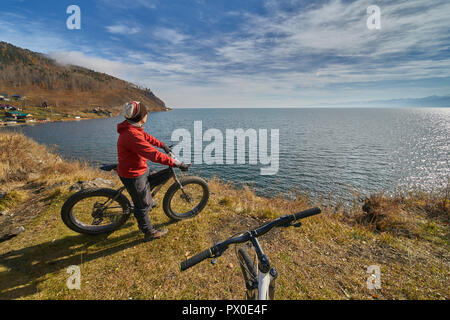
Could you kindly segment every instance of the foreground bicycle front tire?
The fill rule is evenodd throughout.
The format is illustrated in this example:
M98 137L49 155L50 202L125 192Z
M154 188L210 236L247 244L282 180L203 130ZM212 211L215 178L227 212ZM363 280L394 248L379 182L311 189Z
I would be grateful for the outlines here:
M130 216L130 209L131 205L128 199L122 194L117 195L117 190L104 188L100 189L88 189L82 190L70 196L63 205L61 212L61 216L64 223L72 230L81 234L96 235L107 233L109 233L116 230L122 226ZM88 224L78 220L74 213L74 208L83 201L86 200L97 198L107 201L112 198L116 197L112 204L113 205L120 205L117 215L118 219L107 225L96 225ZM91 218L88 216L92 213L86 208L85 212L80 213L86 215L86 221Z
M246 288L246 300L257 300L257 282L257 269L246 248L243 247L238 249L238 257L245 282Z
M191 208L189 203L187 206L191 209L182 212L178 212L178 211L175 207L175 201L178 201L178 196L183 197L183 193L181 191L180 185L177 183L172 184L168 189L164 197L163 202L163 210L166 215L170 218L174 220L182 220L191 218L195 216L202 211L208 202L210 193L208 184L202 178L193 176L180 178L180 182L183 188L189 189L191 187L198 187L200 188L195 196L198 200L198 205L196 200L195 203L195 207Z

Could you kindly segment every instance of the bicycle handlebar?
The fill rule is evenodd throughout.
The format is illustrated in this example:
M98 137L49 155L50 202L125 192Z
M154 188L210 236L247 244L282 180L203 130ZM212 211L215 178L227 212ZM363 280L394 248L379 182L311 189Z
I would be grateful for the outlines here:
M289 226L297 220L320 214L321 212L320 208L316 207L293 214L289 215L285 215L281 217L263 225L260 227L242 234L238 236L232 237L222 242L216 244L210 248L201 252L194 256L186 260L181 263L181 271L184 271L206 259L220 256L226 249L227 251L229 245L236 243L243 243L249 241L251 236L254 237L259 237L270 231L273 228L279 226Z
M186 260L181 263L181 271L183 271L195 265L208 258L211 258L212 256L211 248L205 250L190 258Z
M294 218L294 221L297 220L309 217L315 215L320 214L321 212L320 208L316 207L314 208L309 209L293 214Z

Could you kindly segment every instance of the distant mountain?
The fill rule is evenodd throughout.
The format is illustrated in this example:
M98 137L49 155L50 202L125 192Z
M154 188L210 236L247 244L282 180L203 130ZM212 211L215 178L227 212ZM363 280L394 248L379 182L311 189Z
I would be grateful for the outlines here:
M372 101L371 104L387 104L388 106L415 107L450 107L450 95L446 96L438 96L432 95L434 96L430 96L422 98L418 98L400 99L386 100Z
M118 111L124 103L133 99L144 102L152 111L166 110L164 102L154 95L150 89L139 87L133 84L106 74L97 72L78 66L64 66L60 65L45 55L17 47L5 42L0 42L0 93L6 93L10 96L17 94L26 97L26 103L38 105L45 101L50 105L62 110L79 110L97 107L106 107L114 111Z
M338 105L347 106L374 107L433 107L437 108L450 107L450 95L444 96L430 96L422 98L413 98L397 99L385 100L363 101L355 102L341 103Z

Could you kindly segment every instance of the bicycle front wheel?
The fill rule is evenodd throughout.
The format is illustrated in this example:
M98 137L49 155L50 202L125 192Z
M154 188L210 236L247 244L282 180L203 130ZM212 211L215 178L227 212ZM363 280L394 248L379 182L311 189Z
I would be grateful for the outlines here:
M258 294L258 290L257 269L255 265L254 261L250 256L247 249L244 247L238 249L237 255L243 275L246 287L246 300L257 300Z
M175 183L168 188L163 200L163 210L168 217L177 220L181 220L191 218L195 216L204 209L208 201L210 193L209 188L205 180L198 177L186 177L179 180L184 189L181 189L179 184Z
M64 204L61 210L61 216L63 221L69 228L78 233L95 235L112 232L122 226L126 221L130 215L130 209L131 205L128 199L122 194L117 195L117 190L107 189L87 189L78 192L69 197Z

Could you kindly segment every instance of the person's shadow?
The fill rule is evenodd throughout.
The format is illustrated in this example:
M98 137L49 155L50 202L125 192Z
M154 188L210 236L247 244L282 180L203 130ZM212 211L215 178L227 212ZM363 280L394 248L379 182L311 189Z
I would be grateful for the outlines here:
M72 265L80 265L85 262L90 261L113 254L120 251L143 243L142 239L141 232L136 230L130 233L110 239L108 239L109 234L97 236L81 235L67 236L63 238L8 252L0 256L0 266L4 267L0 274L0 299L13 299L22 298L38 292L39 279L47 274L53 273ZM98 245L103 242L106 249L93 250L87 254L88 248L96 244ZM169 222L154 227L158 228L174 223Z

